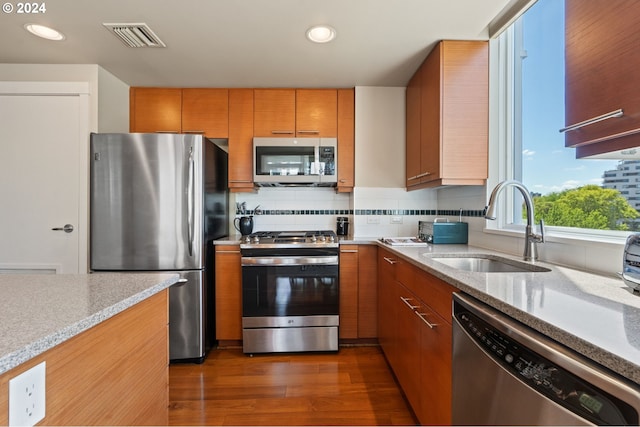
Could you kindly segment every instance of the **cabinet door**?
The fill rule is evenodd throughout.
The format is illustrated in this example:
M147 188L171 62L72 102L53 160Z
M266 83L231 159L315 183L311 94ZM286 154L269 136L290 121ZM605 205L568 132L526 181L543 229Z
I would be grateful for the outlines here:
M296 111L295 115L296 119L296 137L337 137L337 114L338 116L337 90L333 89L298 89L296 92Z
M355 93L354 89L339 89L337 93L338 98L337 117L338 149L338 173L337 192L352 192L355 184Z
M421 403L422 388L420 371L421 349L419 344L422 330L422 323L415 311L419 310L421 305L417 298L402 285L396 281L396 293L391 303L397 305L397 322L396 331L398 342L398 357L394 371L405 395L417 416Z
M420 372L421 392L420 405L416 412L421 424L426 425L451 425L451 402L452 396L451 392L452 340L452 325L440 317L427 307L422 305L420 314L429 324L428 326L425 321L421 326L420 347L421 345Z
M180 133L182 130L181 118L182 100L182 89L174 88L148 88L132 87L130 90L130 132L167 132Z
M421 81L420 85L421 91L421 132L420 171L419 177L421 183L437 180L441 177L440 172L441 140L441 106L442 102L441 89L441 51L441 44L438 44L429 55L421 68Z
M441 134L440 159L441 163L440 176L443 180L443 184L461 182L476 185L483 185L488 175L488 96L489 66L488 41L442 41L441 64Z
M253 117L254 111L253 106L254 94L252 89L229 89L229 163L228 167L229 183L229 187L232 192L247 192L254 191L253 180Z
M240 250L238 245L220 245L215 247L215 289L216 293L215 297L216 305L216 339L233 341L242 340L242 309L241 300L242 296L241 283L241 257Z
M208 89L190 88L182 90L182 133L201 133L210 138L228 138L228 89Z
M421 161L421 73L417 72L409 82L406 91L406 186L409 187L420 183Z
M565 26L566 36L565 59L565 118L567 126L585 121L619 109L623 110L624 115L583 126L578 129L565 132L565 145L571 147L585 145L576 151L578 157L638 146L638 134L640 130L640 88L637 83L637 71L640 66L640 58L636 52L640 42L640 2L633 0L620 0L613 3L602 0L567 0L565 6Z
M340 317L339 338L344 339L358 339L358 245L340 245L340 263L339 267L340 271L340 311L339 309Z
M260 137L288 136L295 137L296 123L296 91L293 89L254 89L254 129L253 136Z
M397 258L389 252L383 249L378 249L378 336L378 340L391 366L393 366L396 359L396 355L395 348L397 347L396 336L396 318L397 304L392 304L395 294L395 265L397 262Z
M378 278L376 265L377 263L377 253L378 249L376 245L358 245L358 338L376 338L378 335L377 330Z

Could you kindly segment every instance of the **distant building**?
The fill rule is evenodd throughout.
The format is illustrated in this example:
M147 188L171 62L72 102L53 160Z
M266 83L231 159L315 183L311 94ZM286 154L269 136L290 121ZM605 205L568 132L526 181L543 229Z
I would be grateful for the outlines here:
M602 187L606 189L613 189L619 191L624 198L637 210L640 211L640 160L623 160L618 163L617 169L613 170L605 171L603 175L603 182Z

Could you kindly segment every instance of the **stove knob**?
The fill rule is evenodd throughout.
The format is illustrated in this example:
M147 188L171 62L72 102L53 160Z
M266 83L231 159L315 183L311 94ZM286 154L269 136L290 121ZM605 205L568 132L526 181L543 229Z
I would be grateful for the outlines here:
M331 243L333 243L335 240L334 236L332 235L331 234L328 238L328 241Z
M311 242L315 243L317 241L317 237L314 235L313 234L310 238Z
M248 236L242 236L241 241L244 243L250 243L250 236L246 235Z
M258 236L254 236L252 239L252 243L257 244L259 243L260 239Z
M318 239L320 242L324 242L326 241L326 237L323 235L322 235L318 237Z

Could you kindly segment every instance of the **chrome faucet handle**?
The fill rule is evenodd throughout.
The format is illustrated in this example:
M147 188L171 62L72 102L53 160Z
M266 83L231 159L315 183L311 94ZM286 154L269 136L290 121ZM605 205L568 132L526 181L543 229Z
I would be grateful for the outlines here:
M540 229L540 243L544 243L545 242L545 238L544 223L543 219L540 219L539 225Z

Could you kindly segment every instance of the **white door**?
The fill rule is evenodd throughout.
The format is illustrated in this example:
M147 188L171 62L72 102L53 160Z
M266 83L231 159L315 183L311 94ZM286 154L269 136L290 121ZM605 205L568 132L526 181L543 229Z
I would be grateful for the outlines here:
M87 210L80 207L81 201L87 198L79 193L83 186L81 171L82 166L81 155L86 152L82 146L88 138L83 100L79 95L0 95L0 273L77 273L86 271L86 245L80 238L86 239L86 232L78 227L86 227L86 220L81 219L81 213ZM55 230L67 226L67 231ZM85 254L81 254L80 249L85 247Z

